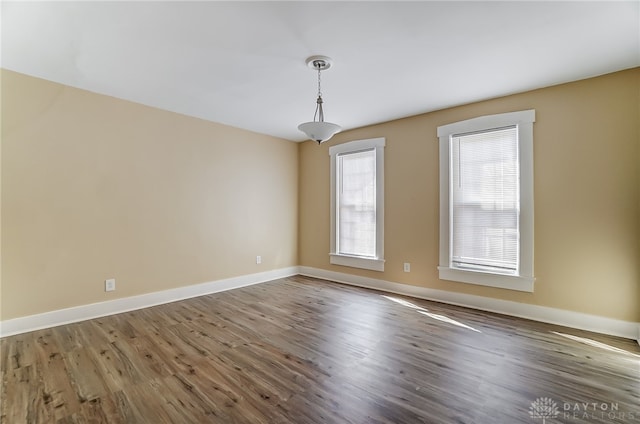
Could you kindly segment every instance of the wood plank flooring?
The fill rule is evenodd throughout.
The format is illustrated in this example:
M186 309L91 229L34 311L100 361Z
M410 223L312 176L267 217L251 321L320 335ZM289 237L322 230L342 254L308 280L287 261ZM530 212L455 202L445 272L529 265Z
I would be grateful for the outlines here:
M0 417L1 423L323 423L631 423L640 422L640 347L633 341L585 332L296 276L258 285L141 310L5 338L0 341L2 379ZM531 408L541 405L545 397L551 408L536 411Z

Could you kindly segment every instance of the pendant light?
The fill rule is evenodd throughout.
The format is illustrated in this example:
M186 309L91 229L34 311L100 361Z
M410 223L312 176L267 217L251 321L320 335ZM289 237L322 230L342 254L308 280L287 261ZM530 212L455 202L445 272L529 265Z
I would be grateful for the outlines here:
M336 124L324 121L323 102L321 90L321 71L329 69L332 65L332 61L329 57L323 56L311 56L306 60L306 64L311 68L317 70L318 74L318 91L316 103L316 108L313 121L299 124L298 129L306 134L309 138L318 142L319 144L330 139L335 134L341 131L341 127Z

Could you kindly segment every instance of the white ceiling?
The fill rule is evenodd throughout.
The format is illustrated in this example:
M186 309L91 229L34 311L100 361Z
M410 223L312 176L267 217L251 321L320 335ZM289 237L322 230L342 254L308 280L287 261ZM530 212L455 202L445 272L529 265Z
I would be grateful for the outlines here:
M103 94L295 141L305 140L296 126L313 118L318 75L304 64L310 54L332 56L335 65L321 76L326 119L348 129L640 66L640 1L619 2L458 2L454 1L404 2L124 2L2 2L2 64L3 68Z

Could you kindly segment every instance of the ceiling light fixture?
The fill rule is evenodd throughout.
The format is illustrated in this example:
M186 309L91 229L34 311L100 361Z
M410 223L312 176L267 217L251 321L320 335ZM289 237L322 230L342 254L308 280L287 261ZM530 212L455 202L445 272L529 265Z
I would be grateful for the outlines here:
M309 138L318 142L319 144L330 139L335 134L341 131L341 127L336 124L324 121L323 102L321 90L321 71L329 69L332 64L331 58L324 56L312 56L306 59L306 64L313 69L317 70L318 74L318 91L316 103L316 108L313 121L300 124L297 128L306 134Z

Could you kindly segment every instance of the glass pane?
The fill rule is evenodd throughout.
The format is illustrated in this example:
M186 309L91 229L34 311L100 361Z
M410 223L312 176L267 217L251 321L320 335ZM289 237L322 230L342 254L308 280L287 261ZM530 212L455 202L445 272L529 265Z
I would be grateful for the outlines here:
M338 253L350 255L376 257L376 197L375 150L338 155L338 179L339 183L338 206Z
M517 127L510 127L501 129L452 137L452 179L452 217L452 266L500 272L513 272L517 270L518 260L519 177Z

